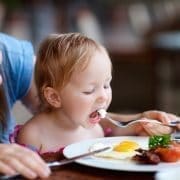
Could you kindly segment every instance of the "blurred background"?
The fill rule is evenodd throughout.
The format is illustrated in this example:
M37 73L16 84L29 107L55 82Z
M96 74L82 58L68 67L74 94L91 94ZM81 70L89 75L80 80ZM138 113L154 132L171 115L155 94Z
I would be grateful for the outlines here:
M107 49L110 55L113 65L113 79L112 83L113 95L113 100L109 110L110 111L126 113L134 113L152 109L156 109L178 114L180 111L180 35L180 0L0 0L0 26L1 32L5 32L21 39L26 39L31 41L36 51L40 41L50 33L80 32L90 37L103 44ZM27 120L31 115L27 113L20 103L17 103L14 109L14 112L18 121Z

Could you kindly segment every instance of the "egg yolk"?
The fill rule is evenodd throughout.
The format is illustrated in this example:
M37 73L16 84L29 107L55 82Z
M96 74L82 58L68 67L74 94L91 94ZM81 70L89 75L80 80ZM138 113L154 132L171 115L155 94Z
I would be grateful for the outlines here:
M131 141L124 141L122 142L117 145L114 145L116 146L112 149L115 151L122 152L129 152L133 151L138 148L139 148L139 144L135 142Z

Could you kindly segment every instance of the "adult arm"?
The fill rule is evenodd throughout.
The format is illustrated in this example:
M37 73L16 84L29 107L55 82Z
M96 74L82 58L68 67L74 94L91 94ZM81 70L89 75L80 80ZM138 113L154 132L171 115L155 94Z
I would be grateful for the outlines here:
M172 132L172 128L153 123L136 123L131 125L126 128L121 128L117 127L104 118L101 122L101 124L105 129L107 128L111 128L112 130L112 135L146 135L165 134L169 134ZM124 115L113 113L108 113L109 116L114 119L118 121L127 121L133 119L140 119L144 118L151 119L155 119L162 122L166 124L170 121L177 119L178 117L172 114L167 113L160 111L150 110L152 111L146 111L142 113L131 115Z

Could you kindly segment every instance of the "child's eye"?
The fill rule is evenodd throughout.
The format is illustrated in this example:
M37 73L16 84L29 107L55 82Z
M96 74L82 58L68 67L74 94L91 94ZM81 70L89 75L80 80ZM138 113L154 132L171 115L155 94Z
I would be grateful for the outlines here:
M104 88L104 89L108 89L109 87L109 85L105 85Z
M82 92L87 95L91 94L96 90L94 89L88 91Z
M110 88L110 84L106 84L105 86L104 84L104 89L106 89Z

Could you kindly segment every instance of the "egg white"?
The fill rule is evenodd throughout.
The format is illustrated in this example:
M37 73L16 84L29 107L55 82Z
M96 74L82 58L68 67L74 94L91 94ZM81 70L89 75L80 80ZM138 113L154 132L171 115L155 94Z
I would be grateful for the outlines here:
M125 152L121 152L113 150L113 147L118 144L113 144L109 145L101 143L95 143L97 144L93 144L90 148L90 151L96 150L102 148L109 146L108 147L110 146L111 148L106 151L104 151L100 153L95 154L96 157L105 158L112 159L121 160L130 159L135 155L139 153L135 151Z

